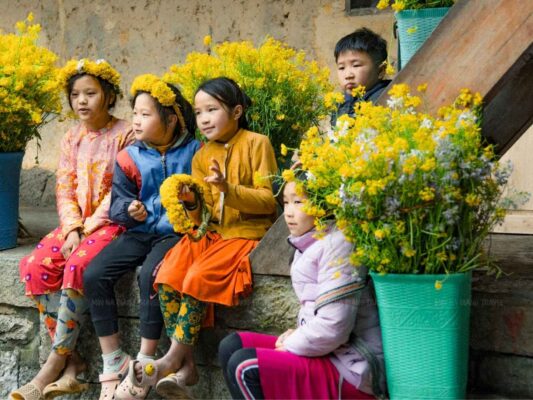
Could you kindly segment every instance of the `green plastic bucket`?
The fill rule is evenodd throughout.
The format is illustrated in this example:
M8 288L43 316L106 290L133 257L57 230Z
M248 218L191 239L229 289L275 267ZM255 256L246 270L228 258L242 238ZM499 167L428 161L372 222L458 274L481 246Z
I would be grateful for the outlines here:
M442 8L427 8L412 10L404 10L395 14L397 25L399 41L399 67L403 68L436 28L450 8L444 7ZM415 31L410 33L410 29Z
M391 399L464 399L466 392L468 365L471 286L471 273L443 275L386 274L371 273L375 286L382 332L388 388ZM435 281L442 281L442 289L436 289Z

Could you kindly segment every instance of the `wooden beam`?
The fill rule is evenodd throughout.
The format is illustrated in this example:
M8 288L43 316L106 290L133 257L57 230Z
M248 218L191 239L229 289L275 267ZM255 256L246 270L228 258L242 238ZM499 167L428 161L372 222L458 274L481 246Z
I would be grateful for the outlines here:
M483 134L496 145L500 154L509 148L532 123L533 107L533 57L532 53L533 25L533 1L513 0L459 0L452 8L428 40L394 79L393 83L406 83L415 88L422 83L429 83L425 97L429 112L436 112L442 105L451 103L462 88L468 88L481 94L485 100L483 124ZM387 96L383 94L377 102L384 103Z

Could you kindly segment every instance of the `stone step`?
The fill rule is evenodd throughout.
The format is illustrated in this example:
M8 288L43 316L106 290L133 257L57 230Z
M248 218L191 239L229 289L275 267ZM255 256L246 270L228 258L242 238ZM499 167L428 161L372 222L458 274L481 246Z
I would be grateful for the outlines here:
M522 398L533 398L533 360L532 356L533 282L520 267L521 274L504 275L500 280L475 273L473 284L470 369L469 399ZM288 275L288 262L292 250L285 240L287 234L285 225L279 219L254 252L252 257L254 277L254 293L236 308L216 307L216 328L203 331L195 355L201 374L201 380L192 393L198 398L229 398L216 357L218 342L228 333L237 330L251 330L277 334L293 326L298 306ZM49 351L49 340L44 329L39 324L37 311L32 301L25 297L18 275L18 264L21 258L30 252L40 236L49 232L58 224L55 209L22 208L21 213L22 221L35 237L20 242L20 247L0 252L0 398L5 397L13 388L28 381L38 370L37 359L44 361ZM134 273L128 273L117 283L117 300L119 307L119 321L125 350L134 355L138 349L138 291ZM81 334L79 344L81 353L86 357L89 367L85 377L91 384L91 390L83 395L83 399L93 399L98 391L97 377L102 367L98 343L91 325L89 320ZM163 337L157 353L164 354L168 346L168 339ZM154 393L149 398L158 398Z

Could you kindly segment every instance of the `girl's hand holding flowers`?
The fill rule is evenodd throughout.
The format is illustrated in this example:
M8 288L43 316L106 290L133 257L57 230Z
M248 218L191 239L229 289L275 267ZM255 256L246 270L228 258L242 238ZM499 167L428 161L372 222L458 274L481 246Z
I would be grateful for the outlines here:
M221 192L224 193L228 191L228 185L225 177L221 170L220 166L216 159L212 158L212 163L209 169L214 173L204 178L204 182L212 184Z
M131 217L137 221L142 222L147 219L147 212L145 207L143 203L137 200L133 200L130 204L128 208L128 213Z
M184 184L181 187L181 189L178 194L178 200L184 203L185 206L188 211L192 211L192 209L196 206L197 202L196 196L193 190L192 192L190 188L188 185Z

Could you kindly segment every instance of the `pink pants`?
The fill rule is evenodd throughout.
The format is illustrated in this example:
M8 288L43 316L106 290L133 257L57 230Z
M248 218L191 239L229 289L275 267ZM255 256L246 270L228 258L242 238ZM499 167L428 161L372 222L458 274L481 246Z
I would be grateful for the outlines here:
M343 380L339 397L339 385L340 375L328 356L320 357L309 357L299 356L289 352L275 350L276 336L249 332L238 332L244 348L256 348L257 360L249 360L241 364L243 368L249 368L251 363L258 363L262 391L266 399L375 399L372 395L360 391L345 380ZM244 382L238 382L239 386Z

